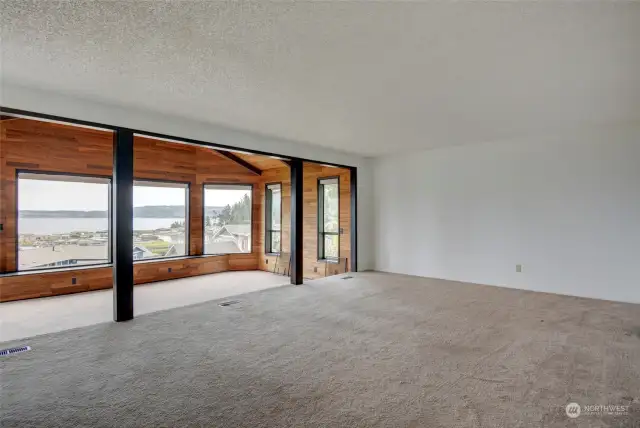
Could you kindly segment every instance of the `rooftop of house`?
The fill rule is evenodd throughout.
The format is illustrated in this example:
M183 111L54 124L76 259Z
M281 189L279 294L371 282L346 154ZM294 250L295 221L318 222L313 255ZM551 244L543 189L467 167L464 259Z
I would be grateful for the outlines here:
M241 250L236 242L231 238L221 238L215 242L207 244L206 249L207 254L229 254L241 252Z
M97 264L102 261L104 262L108 261L109 249L108 245L96 246L62 245L48 247L38 247L20 250L18 260L19 268L23 269L35 267L72 259L81 260L95 260Z
M108 245L94 246L70 245L58 245L50 247L21 248L18 260L20 269L24 269L33 268L67 260L79 260L90 261L94 263L108 262L109 249ZM140 251L144 254L142 258L156 257L156 255L141 244L134 244L133 251ZM177 247L173 250L177 253Z
M225 230L232 235L236 235L249 236L251 232L251 224L227 224L220 229L217 234L223 233Z

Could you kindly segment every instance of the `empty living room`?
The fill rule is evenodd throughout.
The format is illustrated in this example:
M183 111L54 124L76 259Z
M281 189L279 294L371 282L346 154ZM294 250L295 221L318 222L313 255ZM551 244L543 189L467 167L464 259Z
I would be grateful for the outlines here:
M220 1L3 0L0 4L0 419L1 427L286 427L529 428L589 427L640 428L640 0L477 1L422 0Z

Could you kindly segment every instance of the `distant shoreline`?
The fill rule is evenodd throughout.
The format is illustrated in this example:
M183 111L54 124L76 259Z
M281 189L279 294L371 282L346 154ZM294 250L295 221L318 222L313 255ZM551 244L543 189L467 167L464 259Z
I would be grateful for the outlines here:
M70 215L20 215L19 218L44 219L49 219L53 218L60 219L83 219L87 218L100 219L106 219L109 217L105 214L104 216L78 215L74 216ZM134 218L147 218L170 219L184 219L184 214L180 216L173 215L171 216L161 216L139 215L134 214Z
M63 210L53 210L49 211L41 210L19 210L19 218L35 218L44 219L57 218L76 219L83 218L108 219L108 211L101 211L97 210L91 211ZM180 219L184 218L185 212L185 205L180 206L150 206L134 207L134 217L137 218ZM215 217L221 212L224 207L206 207L206 216Z

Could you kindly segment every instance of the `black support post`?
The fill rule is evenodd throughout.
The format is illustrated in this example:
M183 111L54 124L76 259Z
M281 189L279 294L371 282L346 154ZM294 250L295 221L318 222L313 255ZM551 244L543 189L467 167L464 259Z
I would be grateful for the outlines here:
M117 129L114 136L113 157L113 169L112 202L111 206L112 214L112 242L114 311L114 321L120 322L133 319L133 255L132 251L133 245L133 131L126 129Z
M357 168L351 166L350 171L350 205L351 211L350 234L350 253L351 257L350 264L350 272L357 272L357 196Z
M290 165L291 187L291 248L291 284L298 285L303 284L303 162L299 159L292 159Z

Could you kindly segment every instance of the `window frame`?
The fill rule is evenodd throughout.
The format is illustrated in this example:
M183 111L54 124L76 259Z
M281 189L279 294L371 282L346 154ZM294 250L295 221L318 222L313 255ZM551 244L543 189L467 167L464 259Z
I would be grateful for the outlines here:
M283 225L282 221L283 215L282 211L283 201L282 194L283 196L283 187L282 182L271 182L265 184L265 255L279 255L282 251L282 231ZM273 186L277 184L280 188L280 230L270 229L272 217L271 214L272 198L268 198L268 191L269 186ZM280 248L278 252L273 251L272 244L272 232L276 232L280 233Z
M341 233L340 220L340 176L328 176L318 178L317 185L317 261L339 262L340 257L340 237ZM338 232L324 232L324 198L323 181L333 180L337 180L338 215ZM325 253L325 236L338 236L338 253L337 257L327 257Z
M112 212L113 179L111 175L89 174L43 170L21 169L15 169L15 210L14 214L15 228L15 268L14 272L22 274L36 274L42 271L77 270L94 267L108 267L113 265L113 253ZM41 267L30 269L20 269L19 234L20 230L19 187L20 174L24 174L67 177L88 178L98 179L107 181L108 187L108 202L107 217L108 229L107 253L108 257L107 262L58 266Z
M254 240L253 225L254 218L253 213L254 209L254 183L235 183L211 181L205 181L202 185L202 256L218 256L242 254L254 254L253 244ZM206 245L205 239L206 235L206 190L207 186L218 186L243 187L250 189L251 204L250 215L250 235L249 246L250 250L249 252L227 253L208 253L205 251Z
M186 185L185 200L185 255L180 255L165 257L156 257L143 259L133 260L133 264L142 263L157 262L167 260L184 258L190 256L190 244L191 240L190 225L190 198L191 182L187 181L161 179L151 178L153 179L143 178L136 178L134 175L132 190L136 186L136 182L162 183ZM132 231L136 231L133 228L132 226ZM135 207L133 207L135 211ZM133 218L135 218L134 214Z

